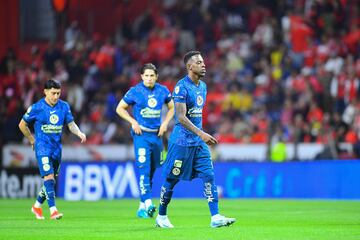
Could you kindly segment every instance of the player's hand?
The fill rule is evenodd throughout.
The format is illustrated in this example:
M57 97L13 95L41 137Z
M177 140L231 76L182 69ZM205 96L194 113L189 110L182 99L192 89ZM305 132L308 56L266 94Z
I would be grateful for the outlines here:
M212 146L210 145L214 145L218 143L217 139L209 134L208 134L204 132L200 135L201 138L206 144Z
M81 139L81 143L82 143L86 142L87 138L85 134L81 132L79 134L79 138Z
M163 136L166 131L167 131L168 125L164 123L162 123L159 129L158 137L159 135L159 137Z
M33 139L29 140L29 141L33 151L34 149L35 139Z
M135 134L140 135L142 134L142 131L138 123L139 122L134 121L136 122L132 123L132 128L135 133Z

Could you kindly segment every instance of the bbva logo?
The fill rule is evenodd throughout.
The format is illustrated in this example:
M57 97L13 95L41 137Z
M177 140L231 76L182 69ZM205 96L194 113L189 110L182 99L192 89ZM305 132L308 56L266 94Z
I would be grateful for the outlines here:
M126 197L139 197L139 190L133 165L131 162L124 165L108 165L104 164L100 165L95 164L83 165L68 165L65 172L64 197L67 200L84 200L95 201L104 198L110 199ZM115 171L109 171L112 166L116 166ZM130 194L126 196L125 194ZM125 190L129 189L129 191Z

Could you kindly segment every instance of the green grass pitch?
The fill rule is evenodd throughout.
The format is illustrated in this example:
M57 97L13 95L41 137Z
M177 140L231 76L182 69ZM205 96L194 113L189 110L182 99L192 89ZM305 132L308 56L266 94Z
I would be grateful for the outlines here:
M233 226L214 229L209 227L210 220L206 199L178 199L174 198L169 206L168 214L175 227L174 229L163 229L155 228L154 219L140 219L135 216L139 201L134 199L122 200L105 200L94 202L71 202L57 199L57 206L64 214L63 219L57 221L49 220L48 207L43 207L46 220L36 220L30 210L33 199L14 200L8 199L0 199L0 239L34 239L38 240L43 239L76 239L124 239L159 240L175 239L192 240L211 240L215 239L226 240L232 239L241 240L286 240L336 240L347 239L360 240L360 201L330 201L296 200L232 200L220 199L220 205L221 213L227 216L237 218L237 222Z

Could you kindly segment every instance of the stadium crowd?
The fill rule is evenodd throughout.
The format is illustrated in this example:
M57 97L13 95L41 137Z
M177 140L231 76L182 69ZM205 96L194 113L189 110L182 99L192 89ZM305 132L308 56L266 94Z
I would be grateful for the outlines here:
M31 49L30 60L19 59L11 48L1 61L0 85L2 138L2 144L24 141L17 124L28 107L42 96L43 83L50 78L58 79L63 85L62 98L68 101L80 127L88 137L87 144L130 143L129 125L116 115L115 108L125 92L140 80L139 69L144 63L151 62L159 68L159 81L172 91L176 81L184 75L182 57L186 51L196 49L201 51L206 60L207 72L205 79L208 86L207 106L203 123L206 130L216 136L220 143L266 143L279 141L336 144L344 141L354 146L354 154L343 158L360 157L360 23L359 6L356 0L286 0L273 1L229 0L175 1L156 1L137 18L133 24L119 24L113 36L103 36L97 33L86 33L75 21L70 24L62 37L51 42L44 48L34 45ZM74 144L76 139L67 134L63 143Z

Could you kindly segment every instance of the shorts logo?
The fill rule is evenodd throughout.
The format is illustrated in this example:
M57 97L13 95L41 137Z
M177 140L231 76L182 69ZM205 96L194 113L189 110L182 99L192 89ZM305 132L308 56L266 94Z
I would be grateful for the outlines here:
M200 106L203 104L203 98L200 96L198 96L197 99L197 105Z
M44 172L45 171L49 171L50 169L50 165L48 164L44 164L43 167Z
M152 98L148 99L148 106L152 108L154 108L157 104L157 100L155 98Z
M44 164L48 164L49 162L49 158L47 157L42 157L41 161L43 165Z
M146 149L144 148L139 148L138 151L138 155L145 155L146 153Z
M50 123L54 124L58 123L59 119L59 118L56 114L52 114L50 117L49 122L50 120Z
M42 165L43 163L42 167L44 171L48 171L50 170L49 159L48 157L42 157L41 159Z
M172 174L176 176L180 174L180 169L178 168L173 168L172 173L174 173Z
M25 113L29 114L31 112L32 108L32 106L30 106L27 110L27 112Z
M182 164L182 161L180 160L175 160L174 163L174 167L179 168L181 168Z
M138 162L140 163L144 163L146 160L146 155L145 157L146 153L146 149L144 148L139 148L138 151L138 156L139 154L138 158Z
M174 89L175 94L178 94L180 89L180 86L175 87L175 91Z
M140 163L144 163L146 161L146 157L144 155L140 155L138 158L138 160Z

